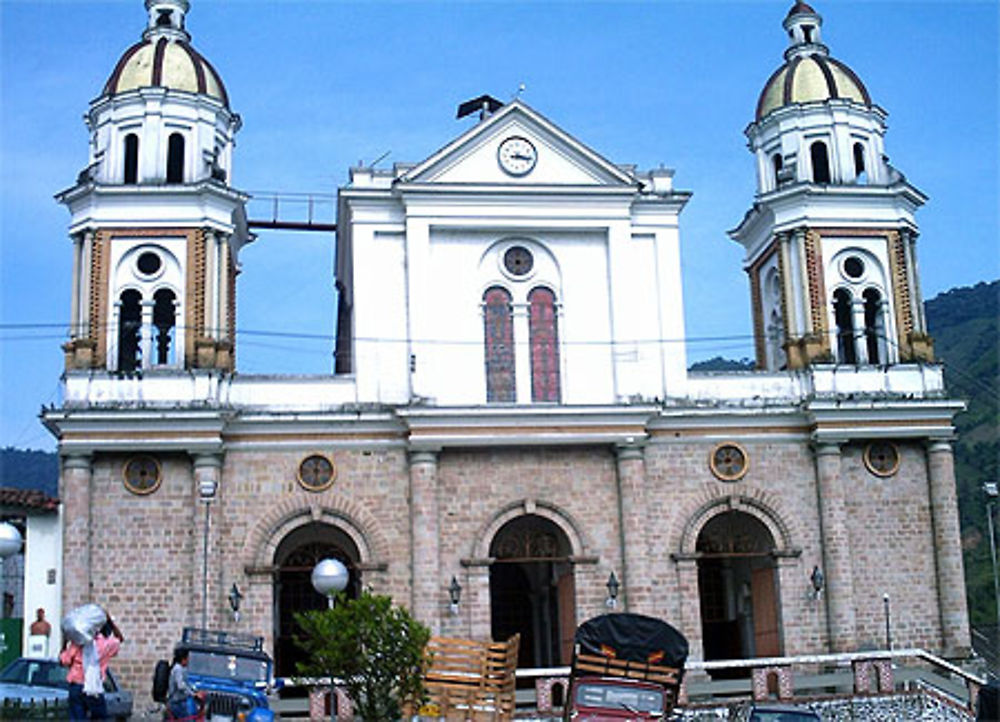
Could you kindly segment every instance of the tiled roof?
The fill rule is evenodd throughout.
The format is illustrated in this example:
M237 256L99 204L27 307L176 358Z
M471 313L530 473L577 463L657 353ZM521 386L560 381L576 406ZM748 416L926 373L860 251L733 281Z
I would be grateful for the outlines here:
M7 507L13 507L43 511L56 511L60 503L59 499L49 496L40 490L28 490L9 487L0 487L0 506Z

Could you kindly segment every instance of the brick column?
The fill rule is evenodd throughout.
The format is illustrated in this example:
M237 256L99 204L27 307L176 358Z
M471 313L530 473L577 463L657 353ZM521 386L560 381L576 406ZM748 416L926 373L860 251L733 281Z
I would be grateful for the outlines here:
M691 659L704 660L702 625L700 606L700 593L698 581L698 566L696 558L692 556L674 557L677 569L677 583L676 596L679 601L679 629L687 637L689 644L689 655Z
M60 484L63 506L63 575L62 604L65 611L92 600L91 555L91 500L92 470L91 457L87 455L67 455L62 458L62 475Z
M651 606L652 598L647 558L647 542L645 529L647 508L645 494L645 471L642 448L634 445L616 447L617 459L617 474L623 567L620 571L624 593L623 610L653 615L654 611Z
M213 508L217 503L221 475L222 457L216 454L196 454L193 459L194 500L192 518L192 529L196 529L195 542L192 546L194 562L191 566L193 570L190 617L206 627L211 627L213 621L211 611L216 606L212 603L222 592L212 584L213 559L218 558L218 524L213 521Z
M490 593L490 559L472 560L468 567L465 586L462 593L462 604L465 608L459 614L468 620L467 636L472 639L486 640L492 638L492 624Z
M835 653L852 651L856 648L854 599L849 531L847 525L845 501L846 492L841 475L841 457L839 443L819 443L815 447L818 495L821 525L821 536L826 584L825 594L830 651Z
M937 590L942 637L943 651L946 656L961 656L969 651L970 638L958 515L953 453L949 441L931 440L927 450L929 484L937 579Z
M437 496L437 453L428 451L412 451L409 456L411 521L411 568L412 572L411 595L411 611L416 619L429 626L433 634L440 633L440 609L445 586L440 574L439 553L439 510Z

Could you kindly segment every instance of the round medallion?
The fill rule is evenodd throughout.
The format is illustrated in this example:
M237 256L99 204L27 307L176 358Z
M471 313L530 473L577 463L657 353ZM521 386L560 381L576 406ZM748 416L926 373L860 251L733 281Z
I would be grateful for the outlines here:
M743 447L731 442L718 445L712 452L709 459L711 472L719 479L728 482L737 481L745 475L748 469L748 457Z
M301 462L298 469L298 482L305 490L317 492L327 490L333 483L335 479L335 468L332 461L323 455L316 454L308 457Z
M513 246L504 253L503 262L505 269L514 276L523 276L529 274L533 267L533 257L530 251L522 246Z
M898 448L894 443L886 441L874 441L865 448L863 459L866 467L872 474L881 477L888 477L894 475L897 471L901 461Z
M528 139L518 136L511 136L503 141L498 148L498 161L502 169L509 174L515 176L524 176L532 171L537 161L537 152L534 146Z
M138 495L145 495L150 494L157 490L162 480L160 463L151 456L144 455L133 457L127 461L123 470L123 479L125 487L131 492Z

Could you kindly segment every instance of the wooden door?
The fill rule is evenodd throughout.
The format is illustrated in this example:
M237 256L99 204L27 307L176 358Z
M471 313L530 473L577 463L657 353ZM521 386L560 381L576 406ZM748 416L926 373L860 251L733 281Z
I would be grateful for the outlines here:
M557 585L558 615L560 650L561 658L556 664L567 665L571 662L576 625L575 608L575 584L572 564L565 564L561 574L558 578Z
M754 656L758 657L781 656L776 587L773 566L751 570L752 609L754 634Z

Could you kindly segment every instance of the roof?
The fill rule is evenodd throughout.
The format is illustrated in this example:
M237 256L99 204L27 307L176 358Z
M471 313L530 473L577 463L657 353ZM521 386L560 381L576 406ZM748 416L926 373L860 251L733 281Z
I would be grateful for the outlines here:
M142 87L160 87L211 96L229 107L228 96L221 78L213 66L183 38L151 35L126 50L116 65L103 90L103 95L114 95Z
M50 511L56 511L60 503L59 499L49 496L40 490L32 489L19 489L11 487L0 487L0 506L18 508L27 510Z
M869 93L860 79L849 67L834 58L817 53L803 57L796 55L776 70L768 80L759 97L756 112L756 120L760 120L775 109L793 104L842 98L851 100L871 107L872 103Z
M797 14L816 14L816 11L808 4L799 0L790 9L786 17L790 17Z

